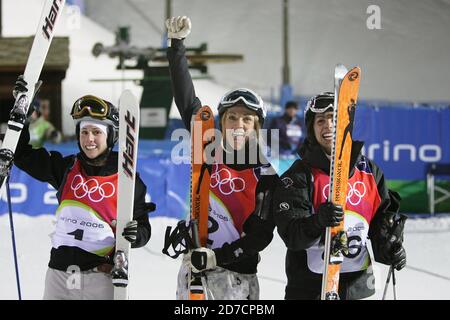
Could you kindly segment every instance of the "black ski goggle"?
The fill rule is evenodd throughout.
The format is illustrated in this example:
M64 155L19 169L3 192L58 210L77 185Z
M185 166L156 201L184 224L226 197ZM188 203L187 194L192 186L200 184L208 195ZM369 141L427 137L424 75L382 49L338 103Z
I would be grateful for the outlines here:
M330 108L334 109L334 97L319 97L317 98L309 101L305 110L305 113L309 111L313 112L314 113L323 113L329 109Z
M107 103L103 100L94 96L89 95L82 97L75 102L72 108L71 115L74 119L78 119L86 116L90 116L93 118L101 119L105 119L109 113L110 109Z

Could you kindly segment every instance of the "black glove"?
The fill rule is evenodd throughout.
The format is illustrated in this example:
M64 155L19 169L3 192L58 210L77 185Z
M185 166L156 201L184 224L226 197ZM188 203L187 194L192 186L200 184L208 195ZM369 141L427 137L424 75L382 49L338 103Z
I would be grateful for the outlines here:
M14 153L8 149L0 149L0 176L6 177L9 173L13 162L14 157Z
M391 265L399 271L406 266L406 253L404 248L402 245L403 241L404 225L407 218L406 215L398 214L389 219L390 226L382 229L382 233L386 233L382 237L381 244L376 244L377 250L374 250L374 254L377 253L375 257L377 261L389 265Z
M138 222L135 220L129 221L126 225L122 234L123 237L132 244L136 243L138 239Z
M325 202L320 205L317 213L312 215L316 226L321 229L328 227L333 227L338 226L340 222L344 219L344 212L342 206L338 205L335 205L331 202Z
M19 75L15 83L15 85L13 89L13 96L16 100L17 96L21 93L24 93L28 91L27 87L27 82L24 80L23 75Z
M391 254L392 257L391 264L398 272L406 266L406 252L403 246L401 244L393 248Z
M12 93L15 99L17 98L17 97L20 93L24 93L28 91L27 87L27 82L24 80L23 75L19 75L16 81L13 89L13 93ZM42 83L41 79L36 83L33 98L30 104L33 108L29 108L38 111L35 106L38 104L33 103L40 89L42 84Z

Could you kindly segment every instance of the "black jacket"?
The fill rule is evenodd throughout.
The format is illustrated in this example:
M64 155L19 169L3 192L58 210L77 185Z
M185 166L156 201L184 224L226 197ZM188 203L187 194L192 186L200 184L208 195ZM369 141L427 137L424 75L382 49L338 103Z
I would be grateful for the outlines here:
M280 184L277 188L274 195L274 214L278 232L287 246L286 265L286 272L288 280L285 299L316 299L320 298L322 274L316 274L309 270L307 263L307 256L306 249L312 246L324 233L325 229L320 229L314 224L312 219L314 186L311 177L311 167L317 168L329 175L330 162L318 144L303 148L302 160L297 160L280 178L293 183L289 185ZM390 211L391 205L391 199L381 169L374 163L367 159L376 182L381 201L376 213L369 226L369 233L376 260L378 255L377 249L383 247L374 245L374 242L378 244L388 239L382 237L380 231L384 223L396 213ZM374 288L368 284L373 282L371 268L361 271L340 274L339 293L341 299L360 299L374 294ZM363 143L354 140L352 148L350 177L353 175L355 165L362 156L360 153ZM283 203L289 203L290 209L284 210L279 207Z
M61 153L54 151L47 151L45 148L33 149L29 143L29 132L27 127L25 127L19 140L15 155L15 165L20 169L24 171L37 180L48 183L56 189L58 201L60 201L60 196L66 181L67 174L72 167L77 157L80 162L82 168L87 175L108 176L117 173L118 156L117 152L111 152L105 165L100 167L88 165L80 154L63 157ZM78 266L81 271L88 270L105 263L112 264L113 252L108 256L102 257L83 250L77 247L61 246L58 249L52 248L49 267L62 271L66 271L69 266ZM151 206L145 202L146 186L137 174L136 179L133 218L138 221L138 241L132 246L133 248L144 246L150 238L151 234L151 228L149 223L148 216Z
M214 249L218 265L226 269L240 273L249 274L257 273L257 265L259 261L259 252L266 248L273 238L273 231L275 227L271 210L272 191L275 183L280 178L276 175L263 175L257 184L255 197L256 209L247 219L244 223L243 228L245 235L239 239L230 243L226 243L220 248ZM183 41L172 38L172 46L168 48L167 55L169 61L169 65L173 92L175 101L186 128L190 130L190 123L192 116L202 105L200 101L196 96L193 84L188 68ZM260 163L254 164L241 164L227 163L227 166L235 170L243 170L260 166ZM235 252L243 252L237 258Z

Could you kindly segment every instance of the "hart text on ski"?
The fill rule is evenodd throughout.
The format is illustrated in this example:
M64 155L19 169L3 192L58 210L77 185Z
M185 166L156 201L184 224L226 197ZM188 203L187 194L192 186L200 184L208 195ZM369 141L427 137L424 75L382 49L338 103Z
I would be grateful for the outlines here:
M122 164L124 170L128 177L133 178L133 169L135 161L134 157L135 141L136 141L135 136L135 117L131 115L128 110L125 119L127 124L126 137L126 147L124 151L123 150L124 161Z
M45 20L45 24L44 24L42 29L45 37L47 38L45 39L50 39L50 35L53 31L53 28L61 7L60 6L59 7L57 2L61 3L60 4L64 2L64 0L54 0L51 8L49 13L46 17Z

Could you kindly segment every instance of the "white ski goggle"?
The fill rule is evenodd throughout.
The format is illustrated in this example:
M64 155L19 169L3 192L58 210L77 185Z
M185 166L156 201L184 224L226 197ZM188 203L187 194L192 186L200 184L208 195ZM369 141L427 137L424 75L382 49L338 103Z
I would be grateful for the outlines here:
M220 104L224 107L229 107L234 105L240 101L247 105L251 109L256 111L261 109L264 110L263 102L261 98L256 93L249 89L240 89L236 90L233 90L225 94L221 99Z

